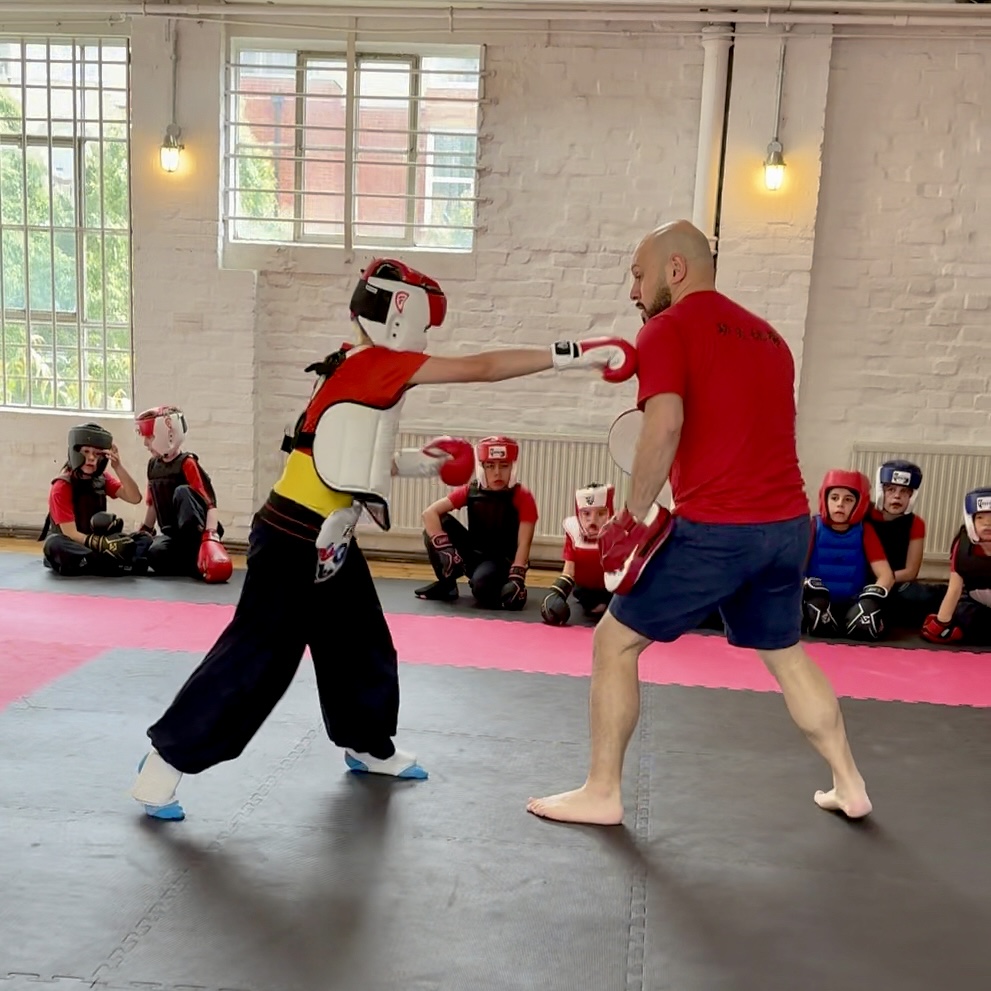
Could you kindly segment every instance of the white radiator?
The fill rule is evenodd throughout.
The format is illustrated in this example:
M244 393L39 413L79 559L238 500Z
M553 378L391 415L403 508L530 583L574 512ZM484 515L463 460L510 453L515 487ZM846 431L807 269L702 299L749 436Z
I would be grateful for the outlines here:
M616 505L621 506L626 496L628 478L612 461L609 455L605 436L598 440L566 436L552 437L514 432L510 435L520 443L519 481L534 493L539 513L534 542L546 548L563 546L562 520L574 512L574 491L592 482L612 482L616 487ZM372 524L362 524L359 529L363 536L374 536L376 546L408 544L408 537L422 532L421 513L426 506L444 495L450 490L437 479L394 478L391 497L392 528L389 534L383 534ZM411 432L401 432L398 447L403 448L419 448L436 436L436 432ZM452 431L453 435L462 437L474 444L487 434ZM463 510L458 515L465 522Z
M991 449L979 447L926 446L897 447L893 445L854 443L851 467L864 473L871 482L872 497L877 468L884 461L897 458L916 463L923 471L923 482L914 511L924 518L926 525L925 559L931 561L947 561L952 542L963 522L963 499L968 490L991 485Z

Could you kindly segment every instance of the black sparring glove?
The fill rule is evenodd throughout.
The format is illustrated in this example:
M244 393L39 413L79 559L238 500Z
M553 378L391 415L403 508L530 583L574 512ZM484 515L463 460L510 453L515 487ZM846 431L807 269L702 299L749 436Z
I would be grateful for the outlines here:
M451 542L447 533L443 531L430 538L430 543L438 558L442 578L449 578L456 577L463 572L463 560L457 550Z
M92 533L99 535L112 535L122 532L124 525L124 519L105 511L94 514L91 518L90 524Z
M525 583L527 567L514 565L510 568L508 581L503 585L501 592L501 601L504 608L510 610L522 610L527 602L527 589Z
M844 622L846 635L854 640L878 641L885 629L882 616L883 603L887 596L887 590L881 586L871 584L863 589L857 601L847 613Z
M570 617L570 608L568 600L575 586L574 579L561 574L554 582L549 593L545 597L541 605L541 615L544 622L555 626L568 624Z
M135 550L135 544L131 537L118 534L110 535L93 533L86 536L85 546L98 553L104 554L123 564L128 564L132 561Z
M829 591L819 578L811 577L805 579L803 585L803 618L806 631L813 636L838 636L839 628L831 611L831 599Z

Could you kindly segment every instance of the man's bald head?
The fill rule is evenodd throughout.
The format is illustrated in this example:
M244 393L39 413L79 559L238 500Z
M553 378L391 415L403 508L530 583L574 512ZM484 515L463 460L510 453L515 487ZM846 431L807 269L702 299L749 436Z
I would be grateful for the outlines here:
M634 282L630 295L642 313L645 321L692 292L714 289L714 262L708 239L697 227L684 219L661 225L644 237L636 248L631 266Z

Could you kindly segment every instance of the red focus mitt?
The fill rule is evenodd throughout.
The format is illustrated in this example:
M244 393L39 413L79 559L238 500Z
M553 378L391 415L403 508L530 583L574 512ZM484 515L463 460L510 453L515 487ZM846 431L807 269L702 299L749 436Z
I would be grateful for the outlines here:
M197 569L207 583L223 583L229 580L232 574L232 562L223 544L214 530L204 530L202 537L197 559Z
M433 439L420 449L405 449L398 452L394 459L397 475L409 477L428 477L439 476L447 486L459 486L469 482L475 470L475 454L472 445L463 439L446 436L441 436Z
M673 518L669 510L653 503L644 521L639 521L625 508L616 516L609 520L600 532L599 545L606 589L618 595L626 594L633 588L644 568L666 541L673 527Z
M603 336L582 341L557 341L552 347L552 356L553 364L556 369L581 368L602 368L602 376L605 381L612 383L625 382L637 372L637 352L634 346L622 338Z

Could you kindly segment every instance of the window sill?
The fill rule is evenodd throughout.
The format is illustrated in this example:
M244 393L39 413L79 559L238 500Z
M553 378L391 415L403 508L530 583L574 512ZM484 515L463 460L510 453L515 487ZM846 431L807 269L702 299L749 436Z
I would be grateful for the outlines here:
M339 276L355 276L368 262L377 257L394 257L438 280L449 279L474 279L476 274L476 257L474 253L459 253L407 247L373 249L362 247L347 251L341 247L325 245L290 244L273 244L229 241L223 243L221 262L223 269L258 272L285 272Z

